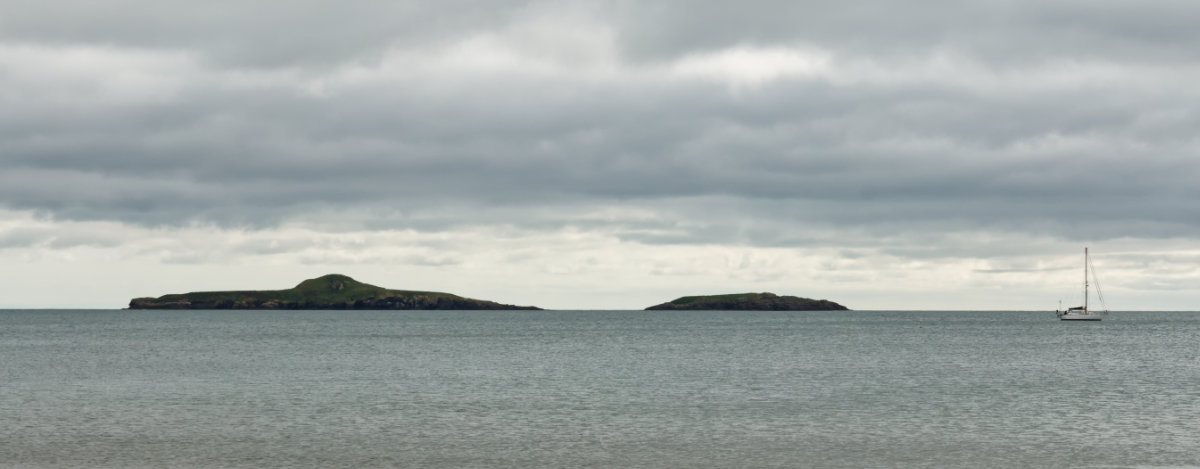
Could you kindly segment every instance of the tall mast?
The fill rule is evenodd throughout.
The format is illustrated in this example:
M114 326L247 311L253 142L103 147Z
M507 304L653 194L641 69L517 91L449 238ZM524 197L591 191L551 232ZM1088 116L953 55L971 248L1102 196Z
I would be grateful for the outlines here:
M1088 249L1089 248L1085 247L1085 263L1084 267L1085 281L1085 294L1084 299L1085 301L1084 308L1085 315L1088 311L1088 255Z

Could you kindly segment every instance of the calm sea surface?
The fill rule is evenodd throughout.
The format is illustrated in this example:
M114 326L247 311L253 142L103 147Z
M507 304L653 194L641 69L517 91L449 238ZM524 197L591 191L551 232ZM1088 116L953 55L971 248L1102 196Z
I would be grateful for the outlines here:
M1062 323L1050 312L634 312L126 311L0 311L0 467L323 467L516 468L945 467L1200 467L1200 313L1114 313L1102 323Z

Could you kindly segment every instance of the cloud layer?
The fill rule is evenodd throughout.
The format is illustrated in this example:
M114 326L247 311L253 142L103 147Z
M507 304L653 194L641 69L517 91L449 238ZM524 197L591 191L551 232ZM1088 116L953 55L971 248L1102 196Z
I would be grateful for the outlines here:
M551 268L554 257L636 256L641 248L673 255L616 270L633 277L685 270L697 253L743 248L767 257L814 256L837 266L864 254L912 263L941 259L932 271L1012 273L1025 267L973 265L1003 255L1016 264L1088 243L1105 243L1151 257L1166 245L1190 253L1199 228L1200 112L1200 43L1195 2L910 2L901 8L892 2L554 2L255 2L154 2L6 4L0 22L0 206L8 218L0 242L5 251L90 248L118 252L118 246L151 244L153 230L210 234L200 248L171 245L171 254L138 262L236 263L270 252L302 265L319 245L330 268L376 258L435 269L480 272L518 261L485 254L513 247L479 234L517 232L522 246L560 245L561 251L524 258L539 271L562 276L577 267ZM395 240L395 233L459 241L390 253L372 241L368 252L328 241L346 235ZM72 231L91 222L120 228L93 238L49 234L44 230ZM847 284L877 277L880 271L843 268ZM729 269L702 275L710 286L727 284ZM787 282L816 284L817 274L793 274ZM750 275L737 285L758 286Z

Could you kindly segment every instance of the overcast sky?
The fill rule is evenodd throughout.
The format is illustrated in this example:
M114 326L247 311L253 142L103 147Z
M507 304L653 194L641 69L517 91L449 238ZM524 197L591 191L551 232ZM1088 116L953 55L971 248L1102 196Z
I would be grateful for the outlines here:
M830 299L854 309L1049 309L1081 301L1083 247L1090 245L1108 306L1115 310L1200 309L1200 2L1192 0L816 1L256 1L0 1L0 307L124 307L132 297L200 290L289 288L302 280L334 272L388 288L444 291L477 298L560 309L638 309L685 295L758 291Z

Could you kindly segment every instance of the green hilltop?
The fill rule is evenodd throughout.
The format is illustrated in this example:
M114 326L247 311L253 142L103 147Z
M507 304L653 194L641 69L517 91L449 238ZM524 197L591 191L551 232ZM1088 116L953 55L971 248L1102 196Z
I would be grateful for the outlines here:
M283 290L253 291L219 291L170 294L155 298L136 298L130 301L129 309L376 309L399 310L425 310L540 309L529 305L525 307L501 304L490 301L466 298L447 293L388 289L356 281L350 277L338 274L328 275L303 281L294 288Z

